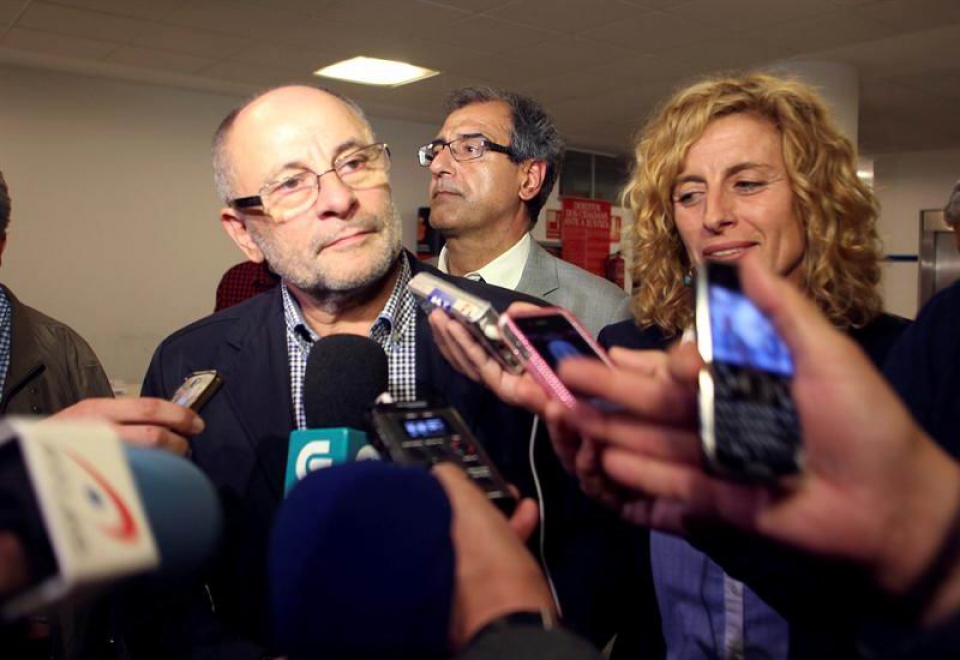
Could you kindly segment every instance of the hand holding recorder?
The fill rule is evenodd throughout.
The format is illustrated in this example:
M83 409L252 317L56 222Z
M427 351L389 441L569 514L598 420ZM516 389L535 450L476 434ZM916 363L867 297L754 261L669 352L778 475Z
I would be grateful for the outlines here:
M575 406L575 398L556 377L556 367L564 358L579 355L606 361L603 351L570 313L558 307L542 307L525 303L513 303L502 316L488 303L439 278L421 272L411 280L409 287L428 311L434 338L446 360L460 372L475 381L482 383L507 403L521 406L536 414L541 413L548 397L558 398L569 406Z
M570 407L576 407L576 398L556 376L557 365L565 358L573 356L591 357L609 365L605 354L573 316L563 309L515 302L499 317L488 303L480 301L447 282L426 274L419 274L411 282L410 289L432 310L429 317L435 340L443 355L454 368L473 380L482 383L506 403L523 407L540 416L551 397ZM595 446L563 422L562 418L555 416L547 421L552 443L566 469L579 476L582 488L590 495L616 508L621 500L600 471ZM522 367L520 371L502 358L502 348L507 348Z

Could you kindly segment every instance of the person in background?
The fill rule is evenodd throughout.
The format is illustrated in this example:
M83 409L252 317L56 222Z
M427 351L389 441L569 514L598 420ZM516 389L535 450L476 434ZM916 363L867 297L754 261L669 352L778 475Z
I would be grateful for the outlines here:
M615 284L549 254L530 234L558 178L566 147L546 111L534 100L516 93L484 87L467 87L453 91L447 98L447 117L436 139L419 149L419 164L430 169L430 225L447 239L438 259L439 270L525 293L572 311L594 337L603 326L629 317L629 297Z
M957 401L960 390L960 342L955 341L960 334L960 282L956 282L931 298L920 312L916 320L896 344L884 364L884 373L923 429L955 458L960 458L960 406ZM954 185L944 211L945 222L952 227L960 250L960 180Z
M260 263L247 261L233 266L224 273L217 287L216 294L215 311L219 311L244 301L258 294L271 289L278 285L281 278L272 271L266 261Z
M8 287L0 286L0 416L17 415L51 416L60 419L94 418L112 423L126 441L138 445L160 447L182 455L186 450L186 437L203 426L193 412L168 402L143 399L115 400L109 381L94 351L84 339L68 326L20 302ZM84 607L65 607L55 616L30 619L4 634L5 651L18 658L66 658L107 657L111 650L107 632L107 609L93 601ZM0 171L0 258L7 245L12 204L5 178Z
M944 209L944 219L947 224L952 227L954 233L958 251L960 251L960 179L954 185L947 203Z
M89 397L111 397L113 393L108 379L94 352L87 342L68 326L20 302L9 288L0 284L0 415L16 414L49 415ZM12 205L6 181L0 171L0 259L6 249Z

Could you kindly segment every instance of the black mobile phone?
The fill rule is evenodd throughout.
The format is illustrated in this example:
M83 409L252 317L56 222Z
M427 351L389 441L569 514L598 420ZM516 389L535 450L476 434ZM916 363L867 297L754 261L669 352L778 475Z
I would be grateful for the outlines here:
M215 369L195 372L188 375L171 398L172 402L192 409L197 413L204 406L219 388L222 382Z
M699 268L696 295L696 324L698 349L707 367L700 372L699 385L700 434L704 452L711 469L724 476L749 481L769 481L801 471L802 465L802 447L799 420L790 389L793 373L793 364L790 352L769 320L742 291L738 269L733 265L709 262Z
M517 504L517 499L511 492L505 480L456 410L440 401L408 401L410 402L378 403L371 410L371 442L384 460L403 465L419 465L428 467L441 462L450 462L462 468L487 497L507 515L511 515Z

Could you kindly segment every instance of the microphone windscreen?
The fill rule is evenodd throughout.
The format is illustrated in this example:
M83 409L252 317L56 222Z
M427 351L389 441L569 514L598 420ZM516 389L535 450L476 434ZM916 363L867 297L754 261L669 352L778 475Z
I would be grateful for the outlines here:
M163 576L187 576L198 570L215 551L220 540L223 526L223 517L219 498L212 484L193 463L163 450L125 446L124 451L160 554L159 574Z
M329 468L308 475L292 491L279 510L272 533L269 566L272 614L277 648L293 660L325 657L350 659L373 658L406 658L422 660L446 657L454 581L454 552L450 536L451 508L441 485L426 470L365 460Z
M325 337L315 342L308 357L303 387L303 400L307 428L351 428L365 431L368 427L367 412L379 395L388 389L388 368L387 357L381 346L371 339L356 335L342 334Z

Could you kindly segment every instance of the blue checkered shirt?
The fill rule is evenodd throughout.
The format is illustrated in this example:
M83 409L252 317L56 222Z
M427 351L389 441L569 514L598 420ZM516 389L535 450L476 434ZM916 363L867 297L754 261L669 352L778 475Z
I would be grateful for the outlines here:
M382 346L388 358L389 391L397 401L408 401L416 399L416 352L415 333L416 301L407 288L411 275L411 271L406 255L402 253L400 257L401 267L393 292L372 326L368 336ZM284 312L293 408L298 429L306 429L306 424L303 397L303 385L308 355L313 343L322 339L305 323L299 305L284 282L281 286Z

